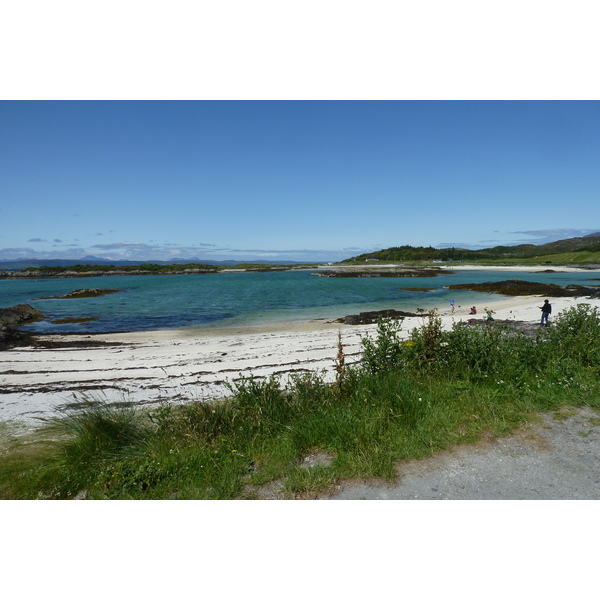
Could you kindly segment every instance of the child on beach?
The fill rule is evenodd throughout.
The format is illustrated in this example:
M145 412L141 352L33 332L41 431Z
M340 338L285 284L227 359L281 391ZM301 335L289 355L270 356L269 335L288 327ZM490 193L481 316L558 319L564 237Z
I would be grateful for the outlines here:
M475 306L474 306L470 309L470 313L468 314L477 314L477 311Z
M487 308L485 308L486 316L487 314L486 319L488 321L494 321L494 318L492 317L493 311Z

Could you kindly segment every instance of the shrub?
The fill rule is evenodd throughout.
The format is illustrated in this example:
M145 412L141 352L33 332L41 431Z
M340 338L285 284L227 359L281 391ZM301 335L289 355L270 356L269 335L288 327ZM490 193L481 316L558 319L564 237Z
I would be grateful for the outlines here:
M422 366L431 367L442 361L445 355L445 348L444 333L442 329L441 318L434 309L429 314L426 320L421 327L412 330L410 336L410 344L404 344L410 351L408 357L410 361L414 364L415 362Z
M579 304L560 313L550 332L550 341L558 348L560 357L569 360L594 368L597 372L600 368L600 313L598 309L587 304Z
M401 322L387 318L379 318L377 325L377 332L374 340L368 334L361 336L362 356L362 366L365 371L372 374L382 370L393 368L399 365L402 361L403 349L403 343L398 336L401 329Z

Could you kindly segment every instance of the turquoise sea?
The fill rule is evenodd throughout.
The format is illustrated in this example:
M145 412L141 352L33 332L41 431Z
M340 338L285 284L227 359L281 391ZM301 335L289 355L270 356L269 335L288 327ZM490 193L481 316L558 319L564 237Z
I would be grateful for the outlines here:
M418 308L438 308L443 312L449 309L449 298L454 298L457 305L479 305L505 298L497 295L446 289L451 284L518 279L559 284L597 285L599 274L592 272L560 273L474 271L449 271L447 276L414 278L330 278L311 275L312 271L291 271L264 273L241 272L195 275L119 276L28 280L0 280L0 308L26 303L41 310L48 319L25 327L39 332L112 332L150 330L187 327L233 327L321 319L333 319L369 310L394 309L414 312ZM118 293L96 298L74 299L39 299L45 296L62 295L81 288L121 289ZM56 324L52 321L70 317L94 318L98 320L73 324ZM433 288L426 292L404 291L402 287Z

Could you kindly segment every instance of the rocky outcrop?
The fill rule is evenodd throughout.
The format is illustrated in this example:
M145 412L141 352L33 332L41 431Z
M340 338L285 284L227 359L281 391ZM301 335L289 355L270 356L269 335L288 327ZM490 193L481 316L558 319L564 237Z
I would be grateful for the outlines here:
M411 317L422 316L415 313L393 310L395 309L388 309L386 310L365 312L354 315L348 315L332 322L353 325L378 323L379 318L385 318L400 319L406 317Z
M39 320L44 318L44 314L40 311L27 304L20 304L13 307L0 309L0 327L11 327L30 322Z
M496 319L492 321L477 319L470 319L457 323L460 327L483 328L488 328L503 329L509 335L514 335L521 334L535 339L538 335L548 335L549 328L541 327L538 322L506 320Z
M45 318L42 312L26 304L21 304L13 307L0 309L0 350L5 350L17 346L23 346L30 345L32 341L31 335L27 333L18 331L13 328L16 326Z
M312 274L322 277L435 277L435 276L452 274L454 272L434 267L417 268L387 268L357 269L351 268L335 269L314 273Z
M67 294L63 295L47 297L39 298L42 299L77 299L82 298L97 297L106 295L118 292L123 290L115 289L102 289L95 288L91 289L83 289L75 290Z
M555 284L550 284L526 281L516 279L497 282L487 282L476 284L457 284L448 286L451 289L466 289L473 291L492 293L510 296L527 296L531 295L536 296L563 297L600 297L600 290L588 287L576 285L571 285L563 287Z

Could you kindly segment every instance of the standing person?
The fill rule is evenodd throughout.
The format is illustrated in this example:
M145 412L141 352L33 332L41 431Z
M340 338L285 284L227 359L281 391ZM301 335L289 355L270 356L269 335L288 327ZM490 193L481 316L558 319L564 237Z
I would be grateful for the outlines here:
M450 301L451 313L454 314L455 307L455 303L454 299L451 299Z
M552 309L551 305L547 299L546 299L543 306L541 307L540 308L542 312L540 325L543 326L545 325L548 326L548 318L552 311Z

